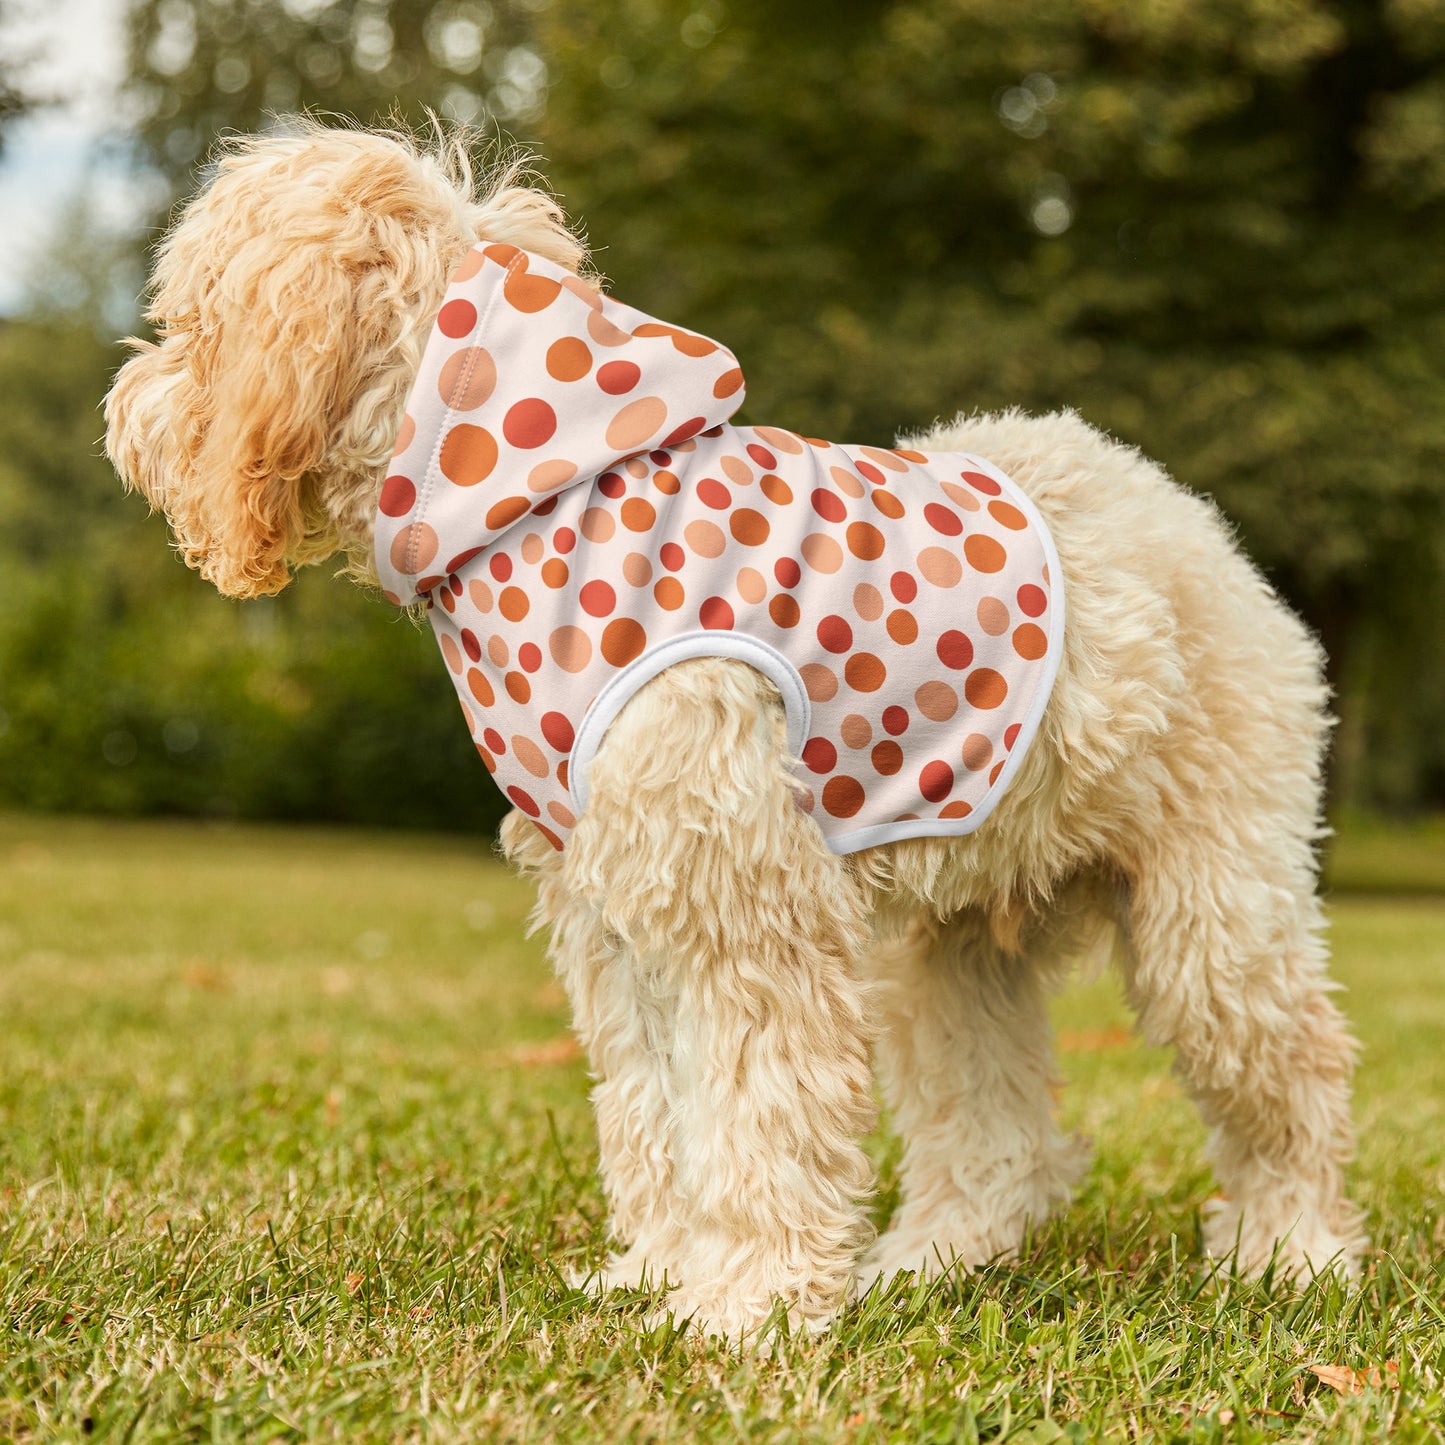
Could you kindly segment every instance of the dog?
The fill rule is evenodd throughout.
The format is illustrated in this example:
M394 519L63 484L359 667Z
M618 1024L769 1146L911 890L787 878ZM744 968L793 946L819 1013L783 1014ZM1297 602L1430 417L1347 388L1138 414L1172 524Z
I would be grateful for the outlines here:
M780 1304L794 1328L822 1329L860 1288L1005 1258L1071 1194L1087 1151L1054 1118L1048 993L1071 962L1114 939L1138 1028L1167 1046L1209 1129L1221 1197L1205 1212L1204 1246L1248 1275L1355 1271L1365 1240L1343 1188L1354 1043L1332 999L1315 871L1328 721L1319 647L1236 546L1210 503L1070 413L961 416L897 447L831 450L841 537L866 504L914 509L950 466L957 498L935 540L945 554L991 526L995 500L1021 515L1035 549L1019 565L1046 583L1052 626L1006 684L1020 695L1010 743L971 693L977 768L955 749L884 823L851 830L818 790L819 762L871 789L887 769L870 760L889 707L922 723L922 683L890 696L888 682L853 690L863 701L824 749L800 734L802 665L690 608L644 677L641 608L648 628L671 572L643 553L611 552L558 519L585 511L557 462L543 408L510 400L488 427L457 420L515 395L552 411L556 429L572 426L540 393L542 332L554 324L586 349L589 495L681 497L693 515L726 454L739 462L733 490L759 496L782 451L828 447L776 428L730 428L731 355L708 340L605 298L586 269L586 251L551 197L507 167L479 186L458 141L311 124L225 145L159 248L148 311L156 341L136 341L106 400L107 451L126 485L165 513L184 560L226 595L245 598L281 590L297 567L339 557L352 578L430 612L481 751L516 807L501 832L504 855L536 881L538 909L594 1078L601 1170L616 1249L588 1278L593 1288L665 1286L660 1313L733 1341L760 1334ZM533 615L503 620L504 571L603 559L604 613L573 591L574 628L553 603L528 668L520 651ZM940 659L943 637L1008 651L1025 581L1002 599L932 590L909 609ZM866 1212L874 1175L861 1141L876 1126L873 1065L901 1137L901 1205L876 1239ZM702 402L671 435L646 407L619 421L635 371L684 365ZM571 683L562 664L617 623L608 675ZM884 626L868 580L834 594L849 627ZM787 592L782 574L726 584L758 602ZM585 786L564 770L590 724ZM453 520L429 536L420 498Z

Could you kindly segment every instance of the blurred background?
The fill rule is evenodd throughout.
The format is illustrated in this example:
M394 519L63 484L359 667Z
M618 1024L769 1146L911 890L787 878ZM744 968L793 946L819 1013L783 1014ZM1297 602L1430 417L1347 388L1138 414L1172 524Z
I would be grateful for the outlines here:
M191 191L217 134L258 129L299 108L422 125L426 108L532 150L617 293L649 311L726 340L750 375L746 419L873 443L965 408L1069 406L1163 462L1183 483L1218 500L1252 556L1325 641L1340 719L1330 779L1336 813L1416 813L1445 808L1445 3L1434 0L701 0L0 0L0 806L40 810L328 820L473 829L494 824L504 806L476 760L430 636L319 567L275 600L222 601L169 552L163 524L121 491L101 453L99 403L137 319L146 258L171 205Z

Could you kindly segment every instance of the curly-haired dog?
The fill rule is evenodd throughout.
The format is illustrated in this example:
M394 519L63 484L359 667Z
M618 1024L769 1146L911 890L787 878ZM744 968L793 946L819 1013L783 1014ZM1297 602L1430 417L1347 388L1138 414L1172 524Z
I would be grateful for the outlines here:
M731 1338L758 1330L780 1298L798 1323L821 1327L862 1280L1004 1256L1071 1191L1085 1157L1053 1120L1047 992L1104 918L1118 917L1126 986L1147 1040L1169 1045L1208 1125L1223 1200L1207 1219L1206 1245L1248 1270L1354 1268L1363 1236L1342 1191L1353 1044L1331 998L1314 880L1326 701L1317 646L1237 550L1213 508L1071 414L961 418L895 450L834 448L775 429L729 426L742 378L722 347L602 297L580 275L585 253L550 199L508 175L478 194L458 147L432 155L395 136L311 127L230 145L159 251L150 313L159 334L122 367L107 403L109 452L123 478L166 513L185 559L229 596L279 591L297 566L341 554L353 575L429 608L483 756L518 805L502 829L506 855L537 879L542 917L594 1073L603 1175L619 1252L596 1277L602 1286L667 1280L669 1310ZM867 1214L874 1046L904 1150L902 1207L875 1241Z

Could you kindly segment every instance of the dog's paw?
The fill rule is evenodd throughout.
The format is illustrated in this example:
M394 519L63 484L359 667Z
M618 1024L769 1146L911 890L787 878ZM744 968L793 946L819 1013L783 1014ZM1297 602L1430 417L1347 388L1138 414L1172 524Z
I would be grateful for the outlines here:
M1358 1215L1349 1207L1338 1211L1343 1217L1332 1221L1286 1209L1254 1208L1246 1212L1228 1198L1208 1201L1204 1207L1203 1236L1204 1250L1210 1257L1230 1262L1235 1272L1246 1278L1259 1278L1271 1268L1275 1279L1304 1282L1318 1275L1331 1274L1345 1280L1357 1278L1365 1239Z

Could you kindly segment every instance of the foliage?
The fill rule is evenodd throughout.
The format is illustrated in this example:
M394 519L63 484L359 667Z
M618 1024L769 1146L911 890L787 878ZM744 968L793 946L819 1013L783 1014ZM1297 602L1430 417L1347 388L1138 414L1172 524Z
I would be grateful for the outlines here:
M606 1247L584 1071L539 1047L565 1029L565 1006L523 924L531 896L471 841L313 830L0 819L0 1318L0 1435L22 1439L395 1440L978 1441L1441 1441L1445 1401L1438 1232L1445 1114L1438 959L1445 940L1441 902L1336 901L1337 963L1365 1046L1357 1094L1362 1146L1352 1182L1377 1244L1359 1288L1273 1289L1216 1281L1197 1256L1204 1134L1162 1057L1131 1038L1113 988L1073 988L1060 1003L1065 1120L1095 1137L1097 1160L1074 1205L1027 1246L1023 1261L935 1288L902 1286L850 1309L826 1338L782 1344L775 1359L737 1358L664 1329L646 1331L639 1295L595 1303L566 1281ZM1348 1397L1322 1383L1316 1365L1349 1382L1376 1370L1383 1385ZM895 1155L879 1140L886 1208Z

